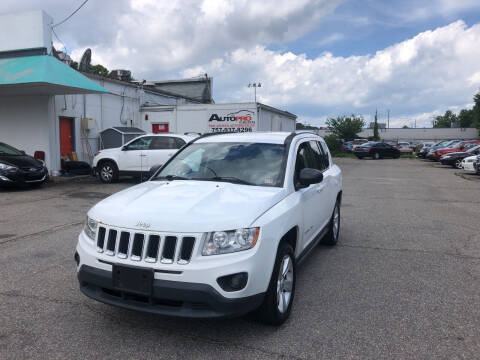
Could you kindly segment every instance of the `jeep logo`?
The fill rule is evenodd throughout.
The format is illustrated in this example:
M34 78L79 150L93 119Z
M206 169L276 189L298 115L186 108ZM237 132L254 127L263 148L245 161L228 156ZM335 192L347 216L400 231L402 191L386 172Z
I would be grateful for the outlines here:
M140 221L135 225L138 227L146 229L150 228L151 225L150 224L145 222Z

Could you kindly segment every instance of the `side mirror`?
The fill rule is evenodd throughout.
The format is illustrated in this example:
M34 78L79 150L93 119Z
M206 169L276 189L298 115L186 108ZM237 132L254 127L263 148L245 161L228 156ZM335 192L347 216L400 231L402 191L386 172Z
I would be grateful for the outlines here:
M309 185L319 183L323 181L323 173L320 171L316 169L310 168L305 168L300 171L298 181L301 187L308 187Z
M26 154L24 150L20 150L21 154L24 155Z
M127 146L122 146L121 151L126 151L127 150Z
M155 165L150 168L149 174L150 178L154 176L157 172L163 165L164 164L158 164L160 165Z

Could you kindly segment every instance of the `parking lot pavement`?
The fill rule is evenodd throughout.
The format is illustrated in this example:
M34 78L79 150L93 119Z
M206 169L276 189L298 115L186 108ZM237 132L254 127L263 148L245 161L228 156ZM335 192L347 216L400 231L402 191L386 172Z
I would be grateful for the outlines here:
M477 358L480 351L480 236L479 226L480 202L480 182L455 176L455 172L439 168L418 160L373 160L338 159L344 173L344 188L341 238L336 248L319 247L300 267L297 276L297 291L291 318L280 329L264 326L247 317L227 320L188 320L154 316L107 306L84 297L78 289L73 258L75 244L88 208L105 196L132 185L128 183L104 185L90 179L82 182L52 185L36 190L0 191L0 359L38 358L55 359L96 357L105 359L142 358L222 359L283 358L294 359L371 358Z

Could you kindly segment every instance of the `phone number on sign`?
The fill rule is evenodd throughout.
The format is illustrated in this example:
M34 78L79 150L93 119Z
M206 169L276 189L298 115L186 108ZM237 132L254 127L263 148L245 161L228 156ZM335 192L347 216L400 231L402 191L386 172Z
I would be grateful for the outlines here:
M211 131L214 132L252 132L252 128L211 128Z

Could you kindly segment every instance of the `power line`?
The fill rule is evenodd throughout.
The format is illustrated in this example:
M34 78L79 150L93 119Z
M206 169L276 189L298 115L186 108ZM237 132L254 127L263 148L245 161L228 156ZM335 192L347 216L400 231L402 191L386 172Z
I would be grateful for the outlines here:
M52 29L62 24L72 17L75 13L77 13L88 1L89 0L85 0L77 9L63 20L56 24L52 26Z

